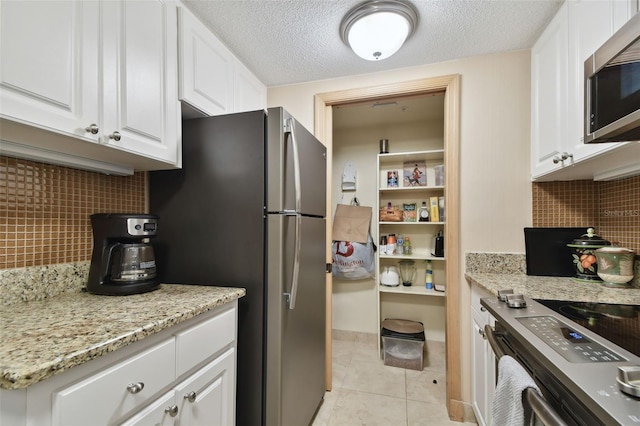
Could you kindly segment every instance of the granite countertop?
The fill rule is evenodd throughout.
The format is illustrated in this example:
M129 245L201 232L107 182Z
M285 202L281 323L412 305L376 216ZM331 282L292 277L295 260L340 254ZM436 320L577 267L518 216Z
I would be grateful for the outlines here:
M469 282L476 284L497 295L498 290L512 289L516 292L535 299L565 300L583 302L592 302L618 304L640 305L640 288L608 288L597 282L593 283L576 282L571 278L558 277L530 276L522 274L506 273L486 273L468 272L464 275Z
M18 389L27 387L53 375L113 351L224 304L231 302L245 295L246 289L208 286L163 284L156 290L142 294L126 296L99 296L79 291L62 293L48 299L5 305L0 310L0 331L2 338L0 349L0 389Z

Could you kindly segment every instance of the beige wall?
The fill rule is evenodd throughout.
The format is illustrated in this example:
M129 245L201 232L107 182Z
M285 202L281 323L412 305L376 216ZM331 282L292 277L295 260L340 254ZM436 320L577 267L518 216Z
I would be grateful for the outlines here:
M273 87L268 90L268 106L283 106L312 131L314 127L314 94L394 83L451 74L461 74L461 152L460 193L461 218L460 264L464 266L464 253L469 251L490 252L524 252L523 226L531 226L531 184L529 175L530 107L530 51L519 51L507 53L482 56L423 66L280 87ZM463 280L460 284L461 310L462 385L464 401L470 401L471 387L470 370L470 324L468 284Z

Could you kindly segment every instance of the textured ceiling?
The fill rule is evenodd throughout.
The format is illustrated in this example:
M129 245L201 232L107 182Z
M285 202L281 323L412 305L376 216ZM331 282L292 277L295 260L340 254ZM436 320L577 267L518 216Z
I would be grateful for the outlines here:
M360 59L342 42L339 32L340 23L345 14L363 1L353 0L182 0L251 71L267 86L283 85L434 63L477 55L530 48L564 0L411 0L419 14L418 28L397 54L383 61L373 62Z

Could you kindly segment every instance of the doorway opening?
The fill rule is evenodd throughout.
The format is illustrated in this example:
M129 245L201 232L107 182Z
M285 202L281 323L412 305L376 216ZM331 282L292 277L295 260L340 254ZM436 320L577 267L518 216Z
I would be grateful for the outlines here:
M315 96L315 133L327 146L328 166L330 170L341 168L343 164L333 164L334 150L338 150L339 158L343 158L339 139L354 136L355 145L349 149L358 151L363 148L375 158L378 152L378 140L384 138L380 134L385 125L396 130L391 134L399 135L403 133L402 123L413 114L425 114L439 99L441 127L440 144L446 184L442 189L443 195L447 201L447 213L446 222L442 224L446 251L446 263L442 266L446 281L446 295L443 299L444 332L446 348L447 406L450 419L463 421L463 404L461 400L460 361L459 288L460 284L459 237L459 99L460 75L452 75L381 86L319 94ZM355 193L358 198L363 197L367 205L373 206L372 231L378 219L377 214L379 197L372 197L365 188L374 193L378 190L378 160L367 172L358 173L358 180L363 179L362 188L358 182ZM417 137L408 136L421 126L406 124L405 136L397 136L398 149L427 151L439 148L430 146L429 137ZM368 284L375 295L372 308L367 313L363 323L355 326L372 329L379 327L378 308L378 282L374 280ZM328 205L332 210L338 201L348 205L352 196L335 187L341 182L333 182L327 197ZM327 388L331 389L331 335L327 342ZM331 300L334 294L331 276L327 277L327 300ZM333 308L330 304L327 312L328 330L332 328ZM330 240L332 211L327 213L328 240ZM372 126L371 119L384 124ZM394 140L388 137L392 153ZM358 140L362 140L363 147L358 147ZM363 129L371 129L370 135ZM328 248L328 261L331 256ZM347 152L347 156L356 155ZM361 136L355 137L357 131Z

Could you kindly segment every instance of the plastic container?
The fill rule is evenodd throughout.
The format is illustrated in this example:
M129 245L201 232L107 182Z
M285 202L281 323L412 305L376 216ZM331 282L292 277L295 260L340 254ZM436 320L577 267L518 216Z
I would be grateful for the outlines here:
M427 290L431 290L434 288L433 281L433 274L432 265L431 261L427 261L427 264L425 274L425 286Z
M385 365L421 371L423 370L423 356L425 341L425 337L423 324L418 322L398 319L385 319L382 323L382 327L381 334L383 346L383 359Z

